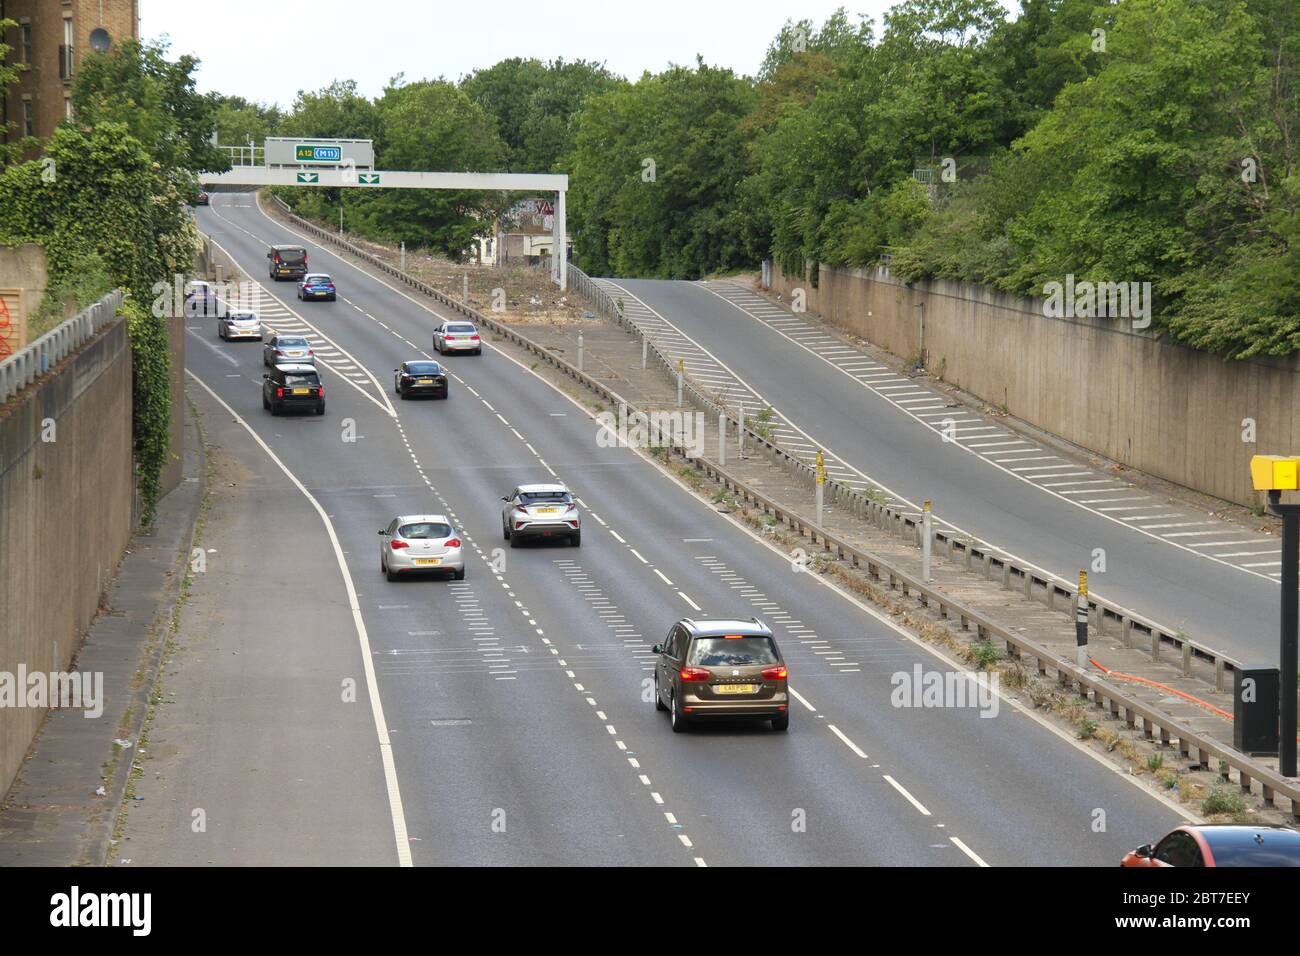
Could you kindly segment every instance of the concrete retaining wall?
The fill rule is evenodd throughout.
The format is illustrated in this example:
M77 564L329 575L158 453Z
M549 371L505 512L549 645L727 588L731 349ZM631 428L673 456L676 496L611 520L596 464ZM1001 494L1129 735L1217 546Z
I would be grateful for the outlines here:
M0 671L15 675L22 664L30 671L66 670L99 606L100 595L129 540L133 527L132 396L131 354L124 321L119 319L79 353L0 413ZM8 788L44 716L44 709L0 707L0 796ZM42 440L48 421L54 421L54 441Z
M1129 320L1045 317L1041 301L945 280L906 285L883 269L842 270L821 266L816 287L807 278L774 270L772 288L789 300L797 288L805 291L807 310L902 357L912 358L922 352L921 321L924 317L924 349L928 371L1044 430L1135 468L1201 492L1243 504L1256 502L1249 480L1249 459L1255 453L1300 454L1300 364L1297 359L1233 361L1171 344L1148 332L1132 330ZM1243 442L1244 419L1254 420L1256 443Z

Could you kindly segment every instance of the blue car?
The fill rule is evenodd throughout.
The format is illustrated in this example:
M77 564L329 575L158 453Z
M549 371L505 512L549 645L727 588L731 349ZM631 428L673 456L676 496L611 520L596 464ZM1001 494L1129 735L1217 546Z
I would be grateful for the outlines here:
M324 299L333 302L336 298L336 289L331 277L325 274L307 274L299 283L297 289L297 296L299 300L316 299Z

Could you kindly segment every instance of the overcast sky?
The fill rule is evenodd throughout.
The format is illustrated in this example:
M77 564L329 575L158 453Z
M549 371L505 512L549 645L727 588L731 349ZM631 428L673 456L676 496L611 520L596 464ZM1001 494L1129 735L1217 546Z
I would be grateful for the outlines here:
M755 74L767 47L787 19L810 19L819 26L838 6L875 18L879 35L882 13L892 0L569 0L560 3L516 0L474 0L452 3L441 0L220 0L212 5L185 0L141 0L141 33L145 39L170 38L172 56L188 52L200 57L199 88L290 106L298 89L320 89L336 79L356 79L363 94L376 97L391 77L402 72L408 81L441 76L452 79L512 56L595 60L618 74L635 79L644 71L658 72L673 63L692 64L698 52L710 65L727 66L742 74Z

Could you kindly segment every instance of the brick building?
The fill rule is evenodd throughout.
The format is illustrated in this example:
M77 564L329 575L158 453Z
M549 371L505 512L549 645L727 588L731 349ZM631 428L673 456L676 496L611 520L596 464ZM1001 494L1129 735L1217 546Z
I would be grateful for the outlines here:
M70 112L72 86L79 64L93 48L92 39L112 45L129 38L139 38L139 0L0 0L0 19L16 20L18 25L7 30L4 41L11 48L5 62L19 66L19 80L9 88L0 107L0 141L9 142L27 135L46 138Z

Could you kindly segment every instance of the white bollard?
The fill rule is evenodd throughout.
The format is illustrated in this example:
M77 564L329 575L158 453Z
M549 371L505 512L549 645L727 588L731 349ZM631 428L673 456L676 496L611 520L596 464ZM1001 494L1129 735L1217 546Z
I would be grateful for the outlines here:
M931 570L932 546L933 537L932 530L932 508L931 501L927 499L923 504L922 537L923 580L928 583L933 581Z

